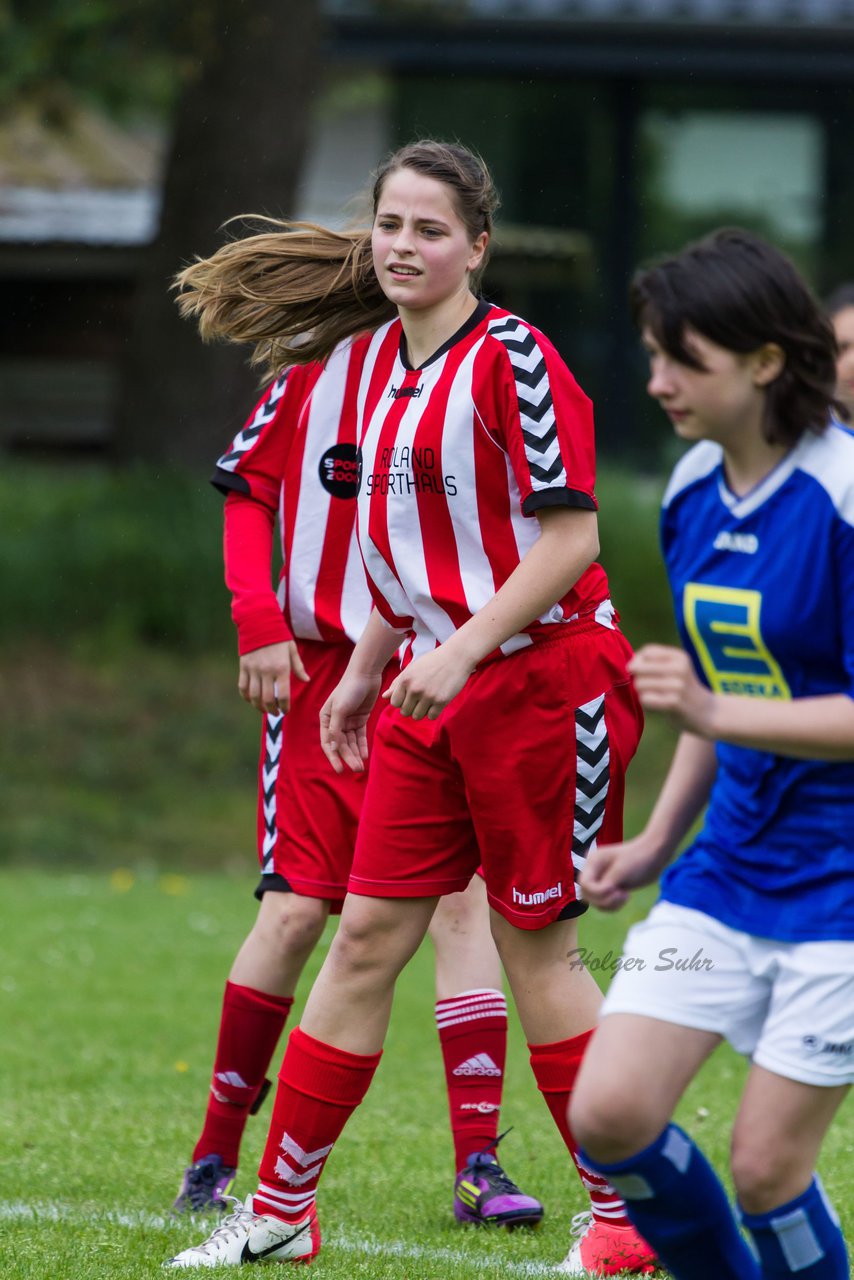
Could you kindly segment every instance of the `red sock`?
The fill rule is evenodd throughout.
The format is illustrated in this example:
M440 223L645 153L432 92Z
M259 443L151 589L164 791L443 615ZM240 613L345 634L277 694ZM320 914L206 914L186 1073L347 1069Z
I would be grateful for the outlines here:
M464 1168L473 1153L494 1147L497 1134L506 1056L507 1026L506 1000L503 992L493 989L475 989L435 1003L435 1014L444 1063L457 1172Z
M615 1190L605 1179L585 1167L580 1160L576 1144L568 1124L567 1111L570 1098L585 1049L593 1031L562 1041L538 1045L529 1045L531 1063L539 1089L542 1093L562 1137L571 1155L583 1184L590 1198L593 1219L613 1225L629 1225L624 1203Z
M204 1127L193 1153L193 1161L212 1153L218 1154L227 1166L237 1167L240 1144L251 1107L263 1082L293 1002L292 997L281 997L243 986L226 982L218 1041Z
M254 1198L255 1210L291 1222L302 1220L314 1204L318 1182L328 1155L350 1116L365 1096L381 1057L381 1052L369 1055L354 1054L317 1040L296 1027L290 1035L281 1070L268 1139L259 1170L259 1188Z

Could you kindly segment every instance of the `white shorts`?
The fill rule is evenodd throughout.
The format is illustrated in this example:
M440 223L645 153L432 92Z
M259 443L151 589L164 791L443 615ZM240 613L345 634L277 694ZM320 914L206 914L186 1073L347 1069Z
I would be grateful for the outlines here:
M718 1033L758 1065L781 1076L807 1084L828 1087L854 1082L854 942L832 941L785 943L740 932L701 912L660 901L646 920L629 929L619 966L606 997L600 1016L616 1013L638 1014L689 1027Z

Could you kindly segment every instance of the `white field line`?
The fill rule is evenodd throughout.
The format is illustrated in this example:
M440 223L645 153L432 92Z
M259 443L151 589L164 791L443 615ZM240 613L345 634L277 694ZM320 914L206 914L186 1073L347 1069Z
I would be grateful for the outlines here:
M33 1203L0 1200L0 1222L50 1222L63 1223L78 1220L84 1214L93 1225L118 1226L134 1229L141 1227L160 1230L173 1229L178 1225L172 1215L150 1213L145 1211L127 1211L107 1209L94 1213L88 1208L55 1202ZM427 1248L398 1241L379 1241L373 1238L342 1232L335 1235L326 1246L331 1253L335 1249L374 1256L396 1257L433 1263L464 1263L467 1255L448 1248ZM505 1274L520 1277L543 1277L554 1274L554 1266L536 1262L516 1262L496 1257L481 1260L499 1265ZM471 1262L476 1265L478 1259L471 1257Z

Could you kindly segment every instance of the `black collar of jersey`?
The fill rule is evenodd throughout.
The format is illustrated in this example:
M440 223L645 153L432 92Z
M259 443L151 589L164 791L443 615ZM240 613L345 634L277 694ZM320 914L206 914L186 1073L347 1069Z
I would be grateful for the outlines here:
M479 299L475 309L467 320L443 345L418 367L418 370L424 369L442 356L477 327L492 308L493 305L484 299ZM416 371L409 362L405 335L402 331L400 339L399 350L400 359L406 371Z

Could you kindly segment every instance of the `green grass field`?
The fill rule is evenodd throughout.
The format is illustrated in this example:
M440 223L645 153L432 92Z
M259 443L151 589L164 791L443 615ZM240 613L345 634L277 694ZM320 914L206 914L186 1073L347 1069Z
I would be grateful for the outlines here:
M14 1280L87 1280L105 1276L158 1277L161 1260L207 1233L197 1223L169 1220L167 1212L200 1124L216 1030L220 995L229 960L254 917L251 876L180 874L117 868L95 872L5 870L0 875L4 922L0 942L0 1018L4 1044L0 1062L0 1237L4 1241L0 1274ZM456 1227L450 1213L452 1162L432 1005L432 954L424 947L400 982L387 1052L373 1088L331 1157L319 1201L325 1244L312 1272L318 1279L477 1280L546 1275L568 1248L570 1217L584 1207L584 1198L531 1076L519 1027L512 1023L503 1123L514 1126L501 1151L511 1176L546 1203L547 1215L540 1231L495 1234ZM690 1089L678 1116L721 1168L725 1164L727 1135L745 1067L722 1049ZM853 1231L850 1109L827 1142L822 1168L826 1186ZM619 917L586 917L582 942L602 956L618 950L626 926L646 910L641 898ZM237 1191L251 1191L270 1105L249 1125Z
M0 476L0 537L15 551L0 563L0 998L0 1276L15 1280L161 1277L160 1261L206 1234L209 1226L170 1219L167 1213L202 1120L225 974L254 916L254 799L259 718L235 694L237 667L221 574L219 503L195 477L17 467ZM387 1052L374 1087L330 1159L319 1200L325 1244L312 1273L319 1280L493 1280L545 1275L567 1252L571 1217L585 1208L584 1196L533 1082L520 1029L512 1022L503 1123L514 1127L501 1152L511 1176L546 1203L546 1220L538 1233L492 1234L457 1228L449 1211L453 1171L442 1071L432 1013L432 957L424 948L401 979ZM613 470L602 479L603 509L620 510L619 521L603 521L603 554L628 633L635 642L670 639L672 626L655 539L657 493L649 483ZM678 1116L721 1169L745 1065L722 1049L690 1089ZM656 794L674 739L665 725L652 718L627 782L626 831L638 831ZM854 1240L851 1103L825 1145L821 1174ZM648 893L615 919L590 915L583 921L582 943L601 957L617 956L627 926L646 911ZM252 1191L270 1104L249 1126L237 1191ZM303 980L302 995L323 955L322 946Z

